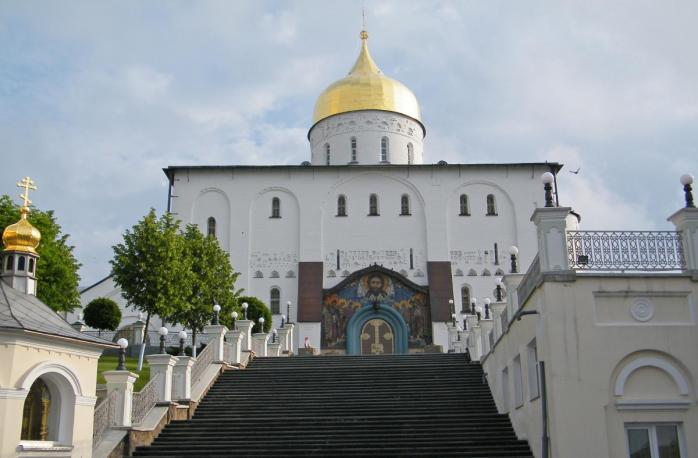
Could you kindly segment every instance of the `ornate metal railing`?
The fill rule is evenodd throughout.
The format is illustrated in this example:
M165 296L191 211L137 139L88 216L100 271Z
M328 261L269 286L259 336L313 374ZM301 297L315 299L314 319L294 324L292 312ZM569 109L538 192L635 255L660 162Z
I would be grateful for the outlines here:
M569 264L572 269L578 270L601 271L663 271L680 270L685 267L685 261L682 243L681 232L671 231L567 231L567 244Z
M116 400L117 392L113 391L104 398L100 404L96 406L94 410L93 433L93 447L99 444L105 431L110 427L115 425L116 415Z
M528 269L522 280L517 287L517 294L518 306L519 308L523 306L535 287L540 277L540 260L537 254Z
M213 345L207 345L197 356L196 360L192 368L191 378L192 386L199 381L203 374L205 370L213 361Z
M154 377L142 388L140 392L134 392L132 400L132 424L138 424L155 405L157 400L157 395L158 381L160 377L160 373Z

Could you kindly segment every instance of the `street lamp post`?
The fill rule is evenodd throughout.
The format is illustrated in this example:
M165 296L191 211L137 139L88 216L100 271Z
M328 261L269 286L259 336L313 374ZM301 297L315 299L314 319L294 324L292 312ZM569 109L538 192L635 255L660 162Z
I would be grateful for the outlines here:
M541 180L544 184L545 198L545 207L549 208L554 206L553 196L552 189L553 191L552 184L554 180L554 175L550 172L546 172L541 175Z
M126 370L125 363L125 353L128 346L128 340L122 337L116 342L119 347L119 355L118 364L116 369L121 371Z
M244 302L243 301L242 305L244 320L247 320L247 311L249 306L248 303Z
M233 330L237 330L237 323L238 313L237 311L233 311L231 314L232 320L232 324Z
M219 304L215 304L213 307L214 314L212 322L213 325L219 325L219 313L221 309L221 307Z
M485 319L490 319L490 307L491 301L489 298L485 298L483 302L484 302L485 306L484 310L485 312Z
M517 273L518 271L517 256L519 252L519 249L515 246L511 246L509 249L510 256L511 262L511 273Z
M185 349L185 341L187 337L187 334L185 330L181 330L178 334L179 340L179 356L185 356L185 352L184 347Z
M160 354L164 354L165 352L165 338L168 334L168 330L166 327L163 327L159 328L158 333L160 336L160 345L159 350Z
M685 200L685 208L695 208L694 200L692 190L692 184L694 180L693 176L689 174L683 174L680 179L681 184L684 186Z

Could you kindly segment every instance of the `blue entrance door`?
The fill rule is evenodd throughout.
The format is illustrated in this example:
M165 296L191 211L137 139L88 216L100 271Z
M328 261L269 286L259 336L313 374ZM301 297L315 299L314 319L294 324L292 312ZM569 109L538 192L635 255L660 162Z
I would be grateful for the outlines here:
M368 354L403 354L408 352L408 330L407 325L401 314L388 305L382 304L376 306L372 305L366 305L354 313L347 324L346 332L347 340L347 354L353 355Z
M361 332L361 354L393 354L395 349L395 342L393 330L385 320L377 318L367 321L364 325Z

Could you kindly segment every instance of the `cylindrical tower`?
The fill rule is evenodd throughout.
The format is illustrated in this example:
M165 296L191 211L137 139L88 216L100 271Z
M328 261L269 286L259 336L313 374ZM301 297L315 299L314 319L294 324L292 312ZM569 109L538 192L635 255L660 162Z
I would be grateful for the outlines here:
M377 164L423 164L423 145L425 129L421 121L420 107L414 94L403 84L384 75L370 56L367 45L368 33L361 31L362 46L358 59L347 76L329 86L319 97L315 106L312 126L308 135L311 146L311 164L318 165Z

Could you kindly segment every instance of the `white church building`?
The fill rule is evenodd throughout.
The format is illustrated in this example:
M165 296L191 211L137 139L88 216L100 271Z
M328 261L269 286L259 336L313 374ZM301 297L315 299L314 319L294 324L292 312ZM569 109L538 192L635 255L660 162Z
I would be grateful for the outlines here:
M448 348L447 322L454 311L466 311L472 299L494 298L495 278L508 273L510 246L519 247L521 265L528 265L535 254L536 234L528 219L533 210L542 205L540 175L545 172L556 173L562 165L554 163L471 164L426 163L424 148L426 132L417 98L405 85L383 74L368 53L368 33L361 32L361 52L348 75L330 85L317 100L308 136L311 160L298 165L258 166L171 166L164 170L170 182L169 208L184 223L197 223L203 232L216 236L240 275L237 285L270 305L277 326L286 312L297 326L296 339L332 353L421 352L435 345Z

